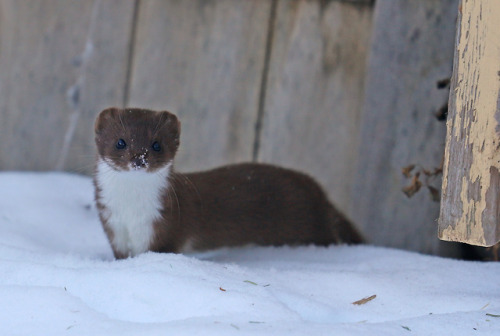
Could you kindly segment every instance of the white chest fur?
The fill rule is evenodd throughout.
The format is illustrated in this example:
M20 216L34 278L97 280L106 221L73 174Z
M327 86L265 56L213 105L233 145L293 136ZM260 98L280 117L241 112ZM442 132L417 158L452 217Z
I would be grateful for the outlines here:
M99 161L97 168L96 181L101 190L99 201L106 207L105 217L109 227L113 232L113 247L125 255L133 256L147 251L154 234L153 222L160 217L160 211L162 207L161 194L168 186L168 176L170 169L170 165L154 173L139 171L116 171L112 169L103 161Z

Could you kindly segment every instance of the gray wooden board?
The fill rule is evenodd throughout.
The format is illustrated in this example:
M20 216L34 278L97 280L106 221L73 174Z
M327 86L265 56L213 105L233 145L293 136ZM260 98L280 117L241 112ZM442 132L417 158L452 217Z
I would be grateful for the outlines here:
M122 105L126 63L134 1L73 1L53 0L33 1L1 0L0 5L0 70L0 169L31 170L45 170L64 169L89 173L93 163L93 121L98 110L108 105Z
M259 94L264 62L271 1L243 1L223 0L213 1L199 0L195 1L152 0L140 2L136 41L133 65L129 106L136 106L161 110L168 110L178 115L182 124L181 143L176 162L177 168L182 171L201 170L226 163L251 160Z
M332 200L345 212L348 208L358 141L359 119L363 102L365 66L371 32L372 18L372 6L358 3L310 1L293 1L283 0L278 2L269 70L268 85L266 89L263 123L258 161L269 162L301 170L315 177L327 190Z
M367 73L366 90L361 126L361 138L357 168L351 203L350 215L374 244L398 247L425 252L439 253L439 242L437 238L437 220L439 212L439 203L433 202L427 190L423 189L409 200L401 191L410 181L402 175L401 169L410 164L418 164L429 170L440 166L443 156L446 129L444 123L436 120L433 113L447 101L448 90L437 90L436 82L451 75L453 58L455 23L457 15L458 1L410 0L406 1L378 0L376 4L373 36ZM434 186L439 187L439 180Z

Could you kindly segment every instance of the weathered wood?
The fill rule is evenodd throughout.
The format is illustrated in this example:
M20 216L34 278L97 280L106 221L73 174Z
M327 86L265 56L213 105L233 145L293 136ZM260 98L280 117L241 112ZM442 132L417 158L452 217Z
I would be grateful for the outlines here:
M328 191L331 199L344 211L348 208L358 141L359 117L363 103L365 68L372 22L372 6L364 3L280 0L278 4L265 98L262 135L259 140L258 160L300 169L316 177Z
M94 118L97 112L105 106L122 104L134 2L117 0L107 1L85 1L69 2L61 0L26 1L2 0L0 4L0 111L0 169L31 170L47 170L62 169L89 173L92 169L94 147L92 134Z
M436 88L436 81L450 76L453 56L453 47L458 1L410 0L405 1L377 0L376 4L373 34L366 83L366 94L363 111L358 166L354 183L350 212L352 217L374 244L398 247L430 253L439 253L440 245L436 235L436 223L440 205L432 200L427 190L422 190L409 200L401 190L409 182L402 174L401 169L410 164L418 164L430 170L441 165L445 135L445 124L437 121L434 114L447 100L447 93Z
M177 114L182 122L181 143L176 166L182 171L205 169L214 166L237 161L248 161L252 159L254 128L258 108L259 92L263 69L271 1L235 1L231 0L213 1L200 0L194 1L154 0L141 2L137 32L129 105L157 109L166 109Z
M439 228L439 237L446 240L457 241L484 246L490 246L500 241L500 102L500 3L495 1L463 0L461 4L457 34L453 77L451 89L447 135Z

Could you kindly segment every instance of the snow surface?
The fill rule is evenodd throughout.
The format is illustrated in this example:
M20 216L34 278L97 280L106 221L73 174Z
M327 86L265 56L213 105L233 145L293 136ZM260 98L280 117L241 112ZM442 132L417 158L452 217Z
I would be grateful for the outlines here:
M391 249L368 246L299 247L226 249L202 254L186 255L148 253L127 260L115 261L99 222L93 202L93 188L90 178L62 173L5 173L0 173L0 335L286 335L500 335L500 264L451 260ZM363 305L353 305L356 301L373 295L377 297Z

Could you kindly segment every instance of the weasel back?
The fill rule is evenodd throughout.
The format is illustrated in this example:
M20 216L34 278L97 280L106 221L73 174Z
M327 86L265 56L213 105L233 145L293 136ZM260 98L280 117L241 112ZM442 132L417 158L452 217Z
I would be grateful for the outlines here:
M362 243L363 239L354 226L328 200L326 195L319 185L310 177L304 174L270 165L248 163L227 166L204 172L180 175L172 182L177 194L181 194L179 200L181 226L189 233L189 247L199 251L224 246L239 246L248 244L269 245L288 245L309 244L326 245L338 243Z

